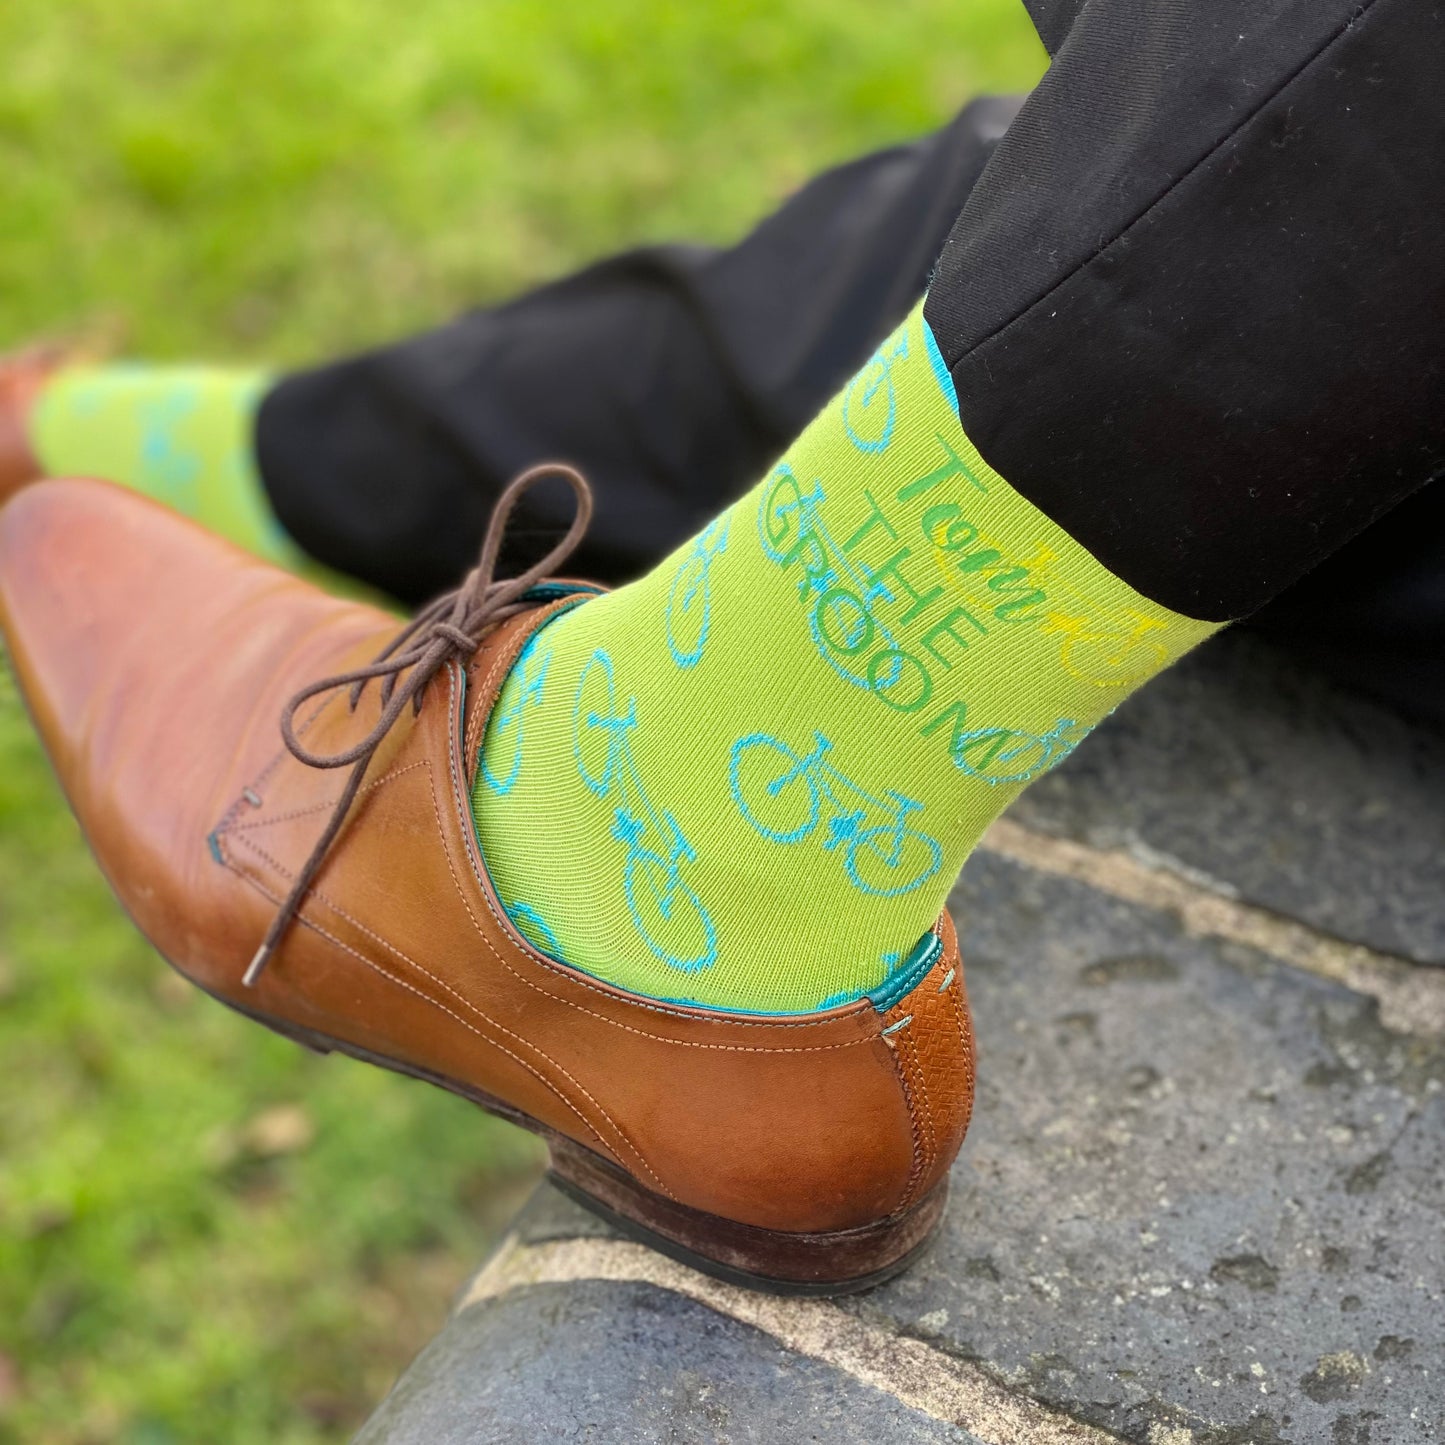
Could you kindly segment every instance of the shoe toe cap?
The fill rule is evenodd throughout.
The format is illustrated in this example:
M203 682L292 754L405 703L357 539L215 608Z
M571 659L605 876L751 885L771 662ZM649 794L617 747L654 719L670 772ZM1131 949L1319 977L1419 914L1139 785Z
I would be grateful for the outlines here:
M59 479L28 488L0 509L0 623L22 693L66 793L103 869L144 927L148 901L195 887L207 860L206 836L262 752L272 754L281 746L276 720L281 700L310 675L324 674L338 646L390 624L384 614L343 603L245 554L157 504L103 482Z

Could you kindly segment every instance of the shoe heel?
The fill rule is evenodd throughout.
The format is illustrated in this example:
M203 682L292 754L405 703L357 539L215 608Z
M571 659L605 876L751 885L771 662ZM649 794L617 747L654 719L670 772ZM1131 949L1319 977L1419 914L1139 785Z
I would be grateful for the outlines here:
M907 1210L895 1216L849 1230L809 1234L768 1230L699 1211L652 1193L608 1161L575 1143L552 1136L549 1140L552 1180L564 1193L626 1235L716 1279L767 1292L799 1296L827 1296L857 1292L882 1283L908 1267L927 1246L940 1221L947 1195L947 1178Z

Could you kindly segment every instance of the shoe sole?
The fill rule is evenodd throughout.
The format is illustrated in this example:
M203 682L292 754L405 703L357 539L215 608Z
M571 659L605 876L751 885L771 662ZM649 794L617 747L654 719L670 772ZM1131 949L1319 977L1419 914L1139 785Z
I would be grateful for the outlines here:
M850 1230L813 1233L773 1231L703 1212L655 1194L609 1160L485 1092L420 1067L377 1054L358 1045L262 1014L203 988L203 992L236 1013L317 1054L338 1053L442 1088L542 1138L550 1151L549 1179L566 1195L628 1237L713 1278L755 1290L796 1297L826 1297L860 1292L884 1283L908 1268L927 1248L940 1223L948 1192L948 1178L903 1212Z

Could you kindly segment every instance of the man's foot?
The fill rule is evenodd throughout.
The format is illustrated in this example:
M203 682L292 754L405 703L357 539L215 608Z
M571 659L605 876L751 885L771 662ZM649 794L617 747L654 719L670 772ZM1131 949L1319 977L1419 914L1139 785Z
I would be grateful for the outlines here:
M536 949L506 915L479 847L470 804L482 735L512 664L549 619L593 604L585 584L491 581L492 536L477 574L398 638L396 621L373 608L337 600L244 554L159 506L101 482L51 481L29 488L0 513L0 621L22 692L100 866L139 927L176 968L227 1005L314 1049L341 1051L444 1086L542 1135L563 1188L656 1247L724 1278L805 1294L863 1288L900 1270L920 1251L937 1223L974 1094L972 1037L955 937L944 913L881 988L840 1007L780 1016L676 1005L611 986ZM570 885L585 900L594 881L583 872Z

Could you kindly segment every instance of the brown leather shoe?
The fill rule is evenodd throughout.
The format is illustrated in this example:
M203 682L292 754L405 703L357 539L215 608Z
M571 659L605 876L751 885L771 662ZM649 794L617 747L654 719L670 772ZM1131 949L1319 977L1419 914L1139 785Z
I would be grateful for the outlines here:
M32 450L29 433L30 415L37 396L47 380L63 362L65 353L59 346L38 345L0 358L0 505L23 486L41 478L42 466Z
M0 512L0 618L23 694L101 867L136 923L174 967L224 1003L315 1050L338 1050L441 1085L543 1136L558 1183L578 1199L660 1249L725 1279L819 1295L864 1287L900 1271L924 1246L943 1209L949 1168L967 1127L973 1092L973 1044L955 938L946 914L915 956L906 989L806 1016L752 1016L666 1004L621 991L539 953L510 925L490 882L468 805L478 740L511 662L542 621L593 592L580 583L488 582L505 505L500 502L481 567L455 596L428 610L384 660L399 625L384 612L332 598L243 554L161 507L105 483L51 480L27 489ZM352 711L348 688L313 684L333 673L370 678ZM297 720L290 749L277 726L289 698ZM335 766L352 767L356 795L350 800Z

